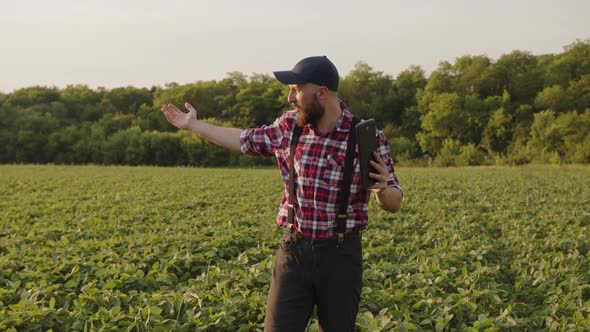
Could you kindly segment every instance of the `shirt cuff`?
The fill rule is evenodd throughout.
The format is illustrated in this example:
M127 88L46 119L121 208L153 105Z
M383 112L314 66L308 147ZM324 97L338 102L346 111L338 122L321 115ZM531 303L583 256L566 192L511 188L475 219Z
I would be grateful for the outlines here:
M403 188L401 186L396 184L397 185L393 185L392 187L397 189L401 192L402 196L403 199L404 193Z
M244 129L240 134L240 149L242 153L248 154L248 153L250 150L250 146L249 142L247 138L248 133L248 129Z

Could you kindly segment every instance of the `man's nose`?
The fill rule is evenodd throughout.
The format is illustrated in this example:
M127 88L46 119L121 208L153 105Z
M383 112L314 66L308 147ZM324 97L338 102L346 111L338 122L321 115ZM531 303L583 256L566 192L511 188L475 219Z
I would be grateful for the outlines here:
M296 94L294 90L293 92L292 88L287 97L288 101L288 102L292 103L296 101Z

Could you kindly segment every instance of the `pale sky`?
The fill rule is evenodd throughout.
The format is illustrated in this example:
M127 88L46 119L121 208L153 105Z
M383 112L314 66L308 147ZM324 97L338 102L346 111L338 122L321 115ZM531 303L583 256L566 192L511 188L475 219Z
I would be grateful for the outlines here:
M37 85L64 87L69 84L86 84L93 88L100 86L110 88L124 86L148 87L173 82L182 84L202 80L221 80L231 71L271 74L273 70L288 70L303 57L326 54L337 66L341 75L345 77L358 61L364 61L375 69L394 76L411 65L419 65L429 73L443 60L453 61L457 56L485 54L495 60L500 56L516 49L529 51L536 55L563 52L563 47L579 39L590 39L590 0L505 0L483 1L473 0L403 1L301 0L297 1L245 0L188 1L183 0L0 0L0 91L6 93L22 87Z

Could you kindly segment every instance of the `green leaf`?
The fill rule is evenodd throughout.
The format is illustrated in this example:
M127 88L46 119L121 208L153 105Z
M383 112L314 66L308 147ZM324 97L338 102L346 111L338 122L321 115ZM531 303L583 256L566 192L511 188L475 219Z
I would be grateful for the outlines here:
M117 287L117 282L113 280L112 280L108 281L108 282L104 284L103 289L112 289L116 287Z

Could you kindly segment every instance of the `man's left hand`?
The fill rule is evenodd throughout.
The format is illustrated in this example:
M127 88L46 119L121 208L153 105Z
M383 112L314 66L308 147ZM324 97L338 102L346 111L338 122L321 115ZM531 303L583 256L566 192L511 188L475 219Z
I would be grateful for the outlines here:
M370 160L370 163L377 173L370 172L368 176L375 180L375 182L369 189L373 191L376 194L380 193L383 190L388 187L389 174L390 176L387 166L381 157L377 152L373 152L373 160Z

